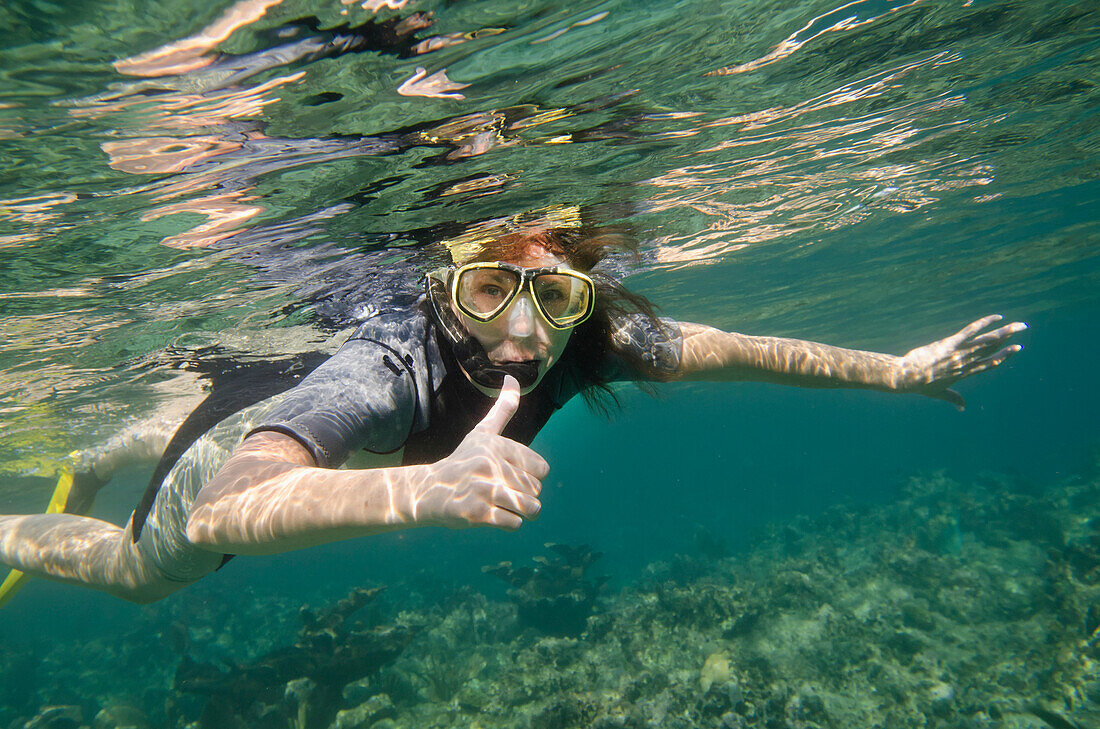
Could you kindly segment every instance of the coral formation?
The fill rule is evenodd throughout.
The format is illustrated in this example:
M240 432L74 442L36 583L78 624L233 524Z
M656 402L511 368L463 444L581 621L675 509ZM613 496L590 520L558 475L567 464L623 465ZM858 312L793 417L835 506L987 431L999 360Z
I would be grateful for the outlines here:
M416 610L392 608L384 626L363 629L349 619L378 593L361 589L327 610L303 610L298 636L288 648L251 648L247 661L218 660L213 647L237 635L193 626L177 641L174 628L161 628L157 639L186 653L184 659L162 648L156 659L179 666L174 690L160 688L140 636L115 644L113 658L124 666L150 665L146 685L97 683L92 652L59 648L35 661L35 672L14 652L0 649L0 678L4 679L0 727L75 727L92 715L97 729L126 726L302 728L335 729L440 729L458 727L514 729L728 729L925 728L1084 729L1100 723L1100 478L1075 477L1047 489L988 475L964 486L939 474L912 479L891 504L872 507L835 506L822 514L773 525L748 549L724 558L708 537L699 552L650 565L641 579L615 594L598 596L602 582L584 576L598 556L589 549L551 545L552 554L523 569L501 564L487 570L509 582L508 600L494 600L471 586ZM245 601L236 609L278 634L278 607ZM42 678L69 666L64 690ZM6 682L23 681L18 696Z
M581 634L606 578L591 580L586 578L587 571L602 556L586 545L575 546L548 543L544 546L553 552L553 557L537 556L533 558L537 566L515 568L510 561L485 567L484 571L502 579L510 585L508 595L515 602L521 623L550 634L564 636Z
M405 620L395 624L362 630L349 623L349 619L377 596L383 588L355 590L332 606L320 611L304 608L300 612L302 627L293 647L273 650L252 663L223 670L211 665L195 663L185 656L176 674L175 689L208 698L197 725L199 729L290 727L294 729L324 729L337 714L343 689L347 684L371 675L384 665L393 661L405 648L417 630L415 621Z

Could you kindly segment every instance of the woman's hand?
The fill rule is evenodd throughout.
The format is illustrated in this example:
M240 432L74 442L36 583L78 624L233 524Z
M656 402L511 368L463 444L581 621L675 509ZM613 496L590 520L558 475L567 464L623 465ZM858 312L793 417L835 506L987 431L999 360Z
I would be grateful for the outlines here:
M1001 315L991 315L973 322L952 336L912 350L902 357L899 364L901 376L898 390L913 392L952 403L961 411L966 403L959 394L949 388L956 381L982 371L998 366L1023 348L1018 344L1005 344L1011 336L1025 330L1027 325L1020 322L1014 322L984 333L979 332L1002 319Z
M530 448L500 435L520 404L520 389L517 381L508 375L497 401L486 416L465 438L452 455L428 467L426 478L415 484L411 512L414 523L460 528L477 525L491 525L510 530L518 529L524 520L536 519L542 506L538 500L542 480L548 475L549 467L545 460Z
M485 524L516 530L525 519L536 519L541 507L537 497L549 468L545 461L529 448L499 435L518 408L520 392L516 379L507 377L501 396L483 420L465 438L452 455L434 464L356 470L315 467L312 453L296 439L278 432L260 431L249 436L195 497L185 531L191 544L213 551L238 554L272 554L414 526L437 525L455 528Z

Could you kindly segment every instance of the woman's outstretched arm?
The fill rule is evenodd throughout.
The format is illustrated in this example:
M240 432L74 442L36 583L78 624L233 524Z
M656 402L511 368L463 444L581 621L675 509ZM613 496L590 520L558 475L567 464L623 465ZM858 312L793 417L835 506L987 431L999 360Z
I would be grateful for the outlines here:
M496 404L450 456L434 464L357 470L338 470L316 467L311 453L295 439L277 432L260 432L248 437L195 498L186 529L189 542L217 552L240 554L270 554L408 527L430 525L457 527L487 525L516 530L525 519L536 519L541 507L537 497L550 466L530 448L499 435L519 405L520 391L515 378L508 378Z
M984 329L1002 319L998 314L977 320L951 336L913 350L902 356L847 349L796 339L750 336L690 323L680 323L683 343L680 371L681 379L719 381L760 381L807 387L839 388L845 387L918 394L949 401L961 410L965 401L949 387L960 379L997 366L1022 349L1021 344L1007 344L1010 337L1028 328L1023 323L1014 322L983 333Z

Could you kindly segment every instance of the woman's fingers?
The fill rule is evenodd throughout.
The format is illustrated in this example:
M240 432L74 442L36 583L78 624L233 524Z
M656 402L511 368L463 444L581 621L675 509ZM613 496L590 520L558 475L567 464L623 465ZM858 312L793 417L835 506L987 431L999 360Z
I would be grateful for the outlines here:
M506 485L496 481L482 480L469 489L463 497L452 501L448 510L455 521L449 525L454 526L500 525L500 521L492 516L500 510L508 512L521 521L537 519L541 511L541 501L527 490L532 487L528 484L512 484Z
M502 437L494 444L497 452L505 461L540 480L546 478L549 472L549 464L534 450L520 443Z
M960 344L983 329L1003 318L1001 315L989 315L971 323L949 338L949 341L956 345Z
M967 352L965 356L960 357L954 371L960 375L966 375L981 371L990 367L999 365L1016 353L1022 350L1022 345L1012 344L990 353L988 348L980 349Z
M542 487L541 480L528 472L510 465L505 465L497 476L489 481L504 489L512 490L536 498L540 495Z
M505 509L527 520L533 520L537 518L541 510L541 502L536 498L519 490L503 488L494 493L492 506Z
M503 529L507 531L513 531L518 530L523 523L523 519L515 514L505 509L497 508L491 508L487 515L486 524Z
M972 374L986 370L1001 364L1014 354L1022 350L1021 345L1009 345L991 355L976 358L969 363L966 368L967 374Z
M1014 322L982 334L975 334L982 328L1002 318L998 315L992 315L973 322L956 334L944 341L950 343L952 347L940 351L934 366L940 372L940 376L955 377L965 376L981 370L973 369L978 364L990 363L995 366L1022 349L1021 345L1016 344L1004 346L1005 341L1014 335L1027 329L1027 325L1021 322Z
M1018 344L1004 344L1013 336L1027 329L1027 324L1020 322L1012 322L983 333L984 329L1003 319L1001 315L990 315L972 322L951 336L907 353L903 359L903 368L916 384L915 390L927 396L948 401L961 411L966 405L961 396L947 388L957 381L1000 365L1023 348Z
M503 509L524 520L532 520L538 517L541 510L541 503L538 498L542 485L539 478L523 468L516 466L504 459L497 448L486 446L487 452L483 451L480 457L466 459L464 467L459 470L462 476L445 489L450 495L444 498L450 505L444 508L461 521L455 526L487 525L501 526L500 519L491 516L496 510ZM504 519L509 528L517 528L518 524L511 526L511 519ZM505 440L492 435L494 439ZM538 460L543 460L532 452Z
M483 500L479 499L469 505L463 520L467 525L477 525L482 524L510 530L517 530L524 521L536 519L541 511L541 502L529 494L510 488L498 485L490 488L488 496Z
M967 345L966 349L972 349L986 347L996 347L1011 336L1027 329L1027 325L1021 322L1014 322L989 332L973 337Z

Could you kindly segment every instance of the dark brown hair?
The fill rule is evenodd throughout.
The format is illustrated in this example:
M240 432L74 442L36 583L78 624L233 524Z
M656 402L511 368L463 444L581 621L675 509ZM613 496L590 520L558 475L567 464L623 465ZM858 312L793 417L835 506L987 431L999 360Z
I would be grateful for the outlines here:
M619 403L610 387L611 374L606 364L611 357L618 356L643 387L646 381L668 381L672 376L666 371L660 370L634 350L617 348L613 336L614 322L625 317L643 317L659 330L667 329L656 314L654 305L641 295L631 292L612 276L591 270L611 253L626 252L637 258L637 245L633 238L614 228L582 225L578 227L546 228L508 233L481 243L481 251L467 261L513 261L522 259L532 245L540 246L578 270L589 274L596 286L594 309L590 317L575 328L557 366L563 367L589 405L599 412L607 413Z

